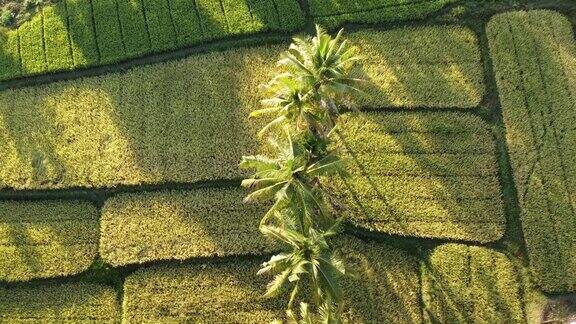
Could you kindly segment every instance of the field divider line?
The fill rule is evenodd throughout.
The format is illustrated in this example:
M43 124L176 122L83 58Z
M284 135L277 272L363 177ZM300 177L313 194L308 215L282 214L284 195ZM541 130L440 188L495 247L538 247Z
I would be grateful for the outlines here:
M98 0L88 0L90 7L90 17L92 24L92 31L94 38L94 42L97 50L98 62L99 63L101 63L101 56L102 58L101 52L100 45L98 41L95 18L94 14L93 1L100 1ZM4 88L0 86L0 91Z
M46 51L46 45L45 36L46 38L45 31L45 23L44 14L44 10L43 7L40 11L41 27L41 35L43 55L44 62L43 71L40 73L44 73L48 68L48 63Z
M166 1L168 10L169 16L171 23L173 35L173 43L174 47L178 47L179 43L178 38L179 40L178 30L177 32L176 24L174 20L172 9L172 5L171 0L164 0Z
M230 26L226 12L225 6L224 5L223 0L218 0L219 2L223 17L226 23L226 27L227 33L228 35L231 31ZM237 0L235 1L239 1L241 0Z
M125 35L124 29L122 25L122 21L120 18L120 12L118 2L119 0L115 0L114 0L115 4L116 12L116 18L118 23L120 34L121 42L123 50L123 56L127 57L127 53L125 41L124 39ZM124 0L120 0L121 1L126 1Z
M282 22L280 14L276 0L270 0L272 3L274 7L276 15L278 26L282 27Z
M70 19L68 11L68 4L67 0L62 0L66 16L66 32L68 40L69 51L70 61L72 63L70 68L74 68L75 67L74 56L73 43L71 34L70 30Z
M206 39L206 32L205 32L201 17L200 12L200 11L197 4L197 0L191 0L192 2L193 8L197 18L199 28L202 35L202 39Z

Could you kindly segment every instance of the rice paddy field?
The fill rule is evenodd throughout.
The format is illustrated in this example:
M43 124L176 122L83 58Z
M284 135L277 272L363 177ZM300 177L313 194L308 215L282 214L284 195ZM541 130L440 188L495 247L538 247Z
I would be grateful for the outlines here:
M275 63L295 35L312 34L316 23L333 32L344 26L346 38L360 49L368 85L356 99L360 113L346 113L339 121L338 144L344 148L350 177L331 179L327 185L338 200L338 213L346 218L345 233L333 244L356 274L344 280L343 321L353 323L576 323L576 2L566 0L58 0L39 7L31 16L8 28L0 27L0 323L85 323L267 323L284 316L284 298L263 299L267 279L256 275L261 263L283 248L261 236L257 227L267 205L242 202L247 192L239 186L246 173L237 167L243 155L256 154L263 142L256 136L264 121L249 119L250 112L259 108L263 93L259 86L273 77Z

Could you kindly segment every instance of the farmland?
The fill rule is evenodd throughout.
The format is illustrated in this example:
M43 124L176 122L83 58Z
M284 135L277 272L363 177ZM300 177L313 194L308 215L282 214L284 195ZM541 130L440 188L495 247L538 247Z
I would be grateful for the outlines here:
M345 39L355 46L361 58L362 91L345 98L355 109L342 109L329 149L338 149L347 172L320 181L328 192L331 211L343 217L342 234L328 241L353 274L342 279L341 319L351 323L535 323L568 319L576 297L576 102L576 5L571 1L504 0L492 1L444 0L62 0L44 4L9 28L0 27L0 322L76 322L133 323L148 322L267 323L285 316L289 290L274 298L262 298L271 277L255 274L271 256L288 248L261 235L259 224L271 201L242 201L248 193L240 184L250 173L238 167L242 157L272 150L258 132L271 119L250 117L268 93L262 86L276 75L275 66L295 35L312 35L317 23L334 35L343 26ZM313 293L302 288L294 302L303 301ZM551 307L568 299L568 307Z

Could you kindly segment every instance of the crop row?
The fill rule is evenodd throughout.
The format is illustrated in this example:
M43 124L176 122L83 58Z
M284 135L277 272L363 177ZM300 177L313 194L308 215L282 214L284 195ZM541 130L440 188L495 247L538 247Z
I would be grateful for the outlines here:
M574 234L576 230L576 130L574 126L576 122L576 69L574 65L576 58L576 46L570 22L561 14L550 11L532 11L503 14L494 17L487 27L492 60L494 64L506 130L506 137L520 203L522 224L531 266L539 278L542 289L551 292L574 291L576 286L576 242Z
M219 179L233 179L245 176L237 169L241 157L257 150L256 130L262 126L247 118L250 111L259 107L262 96L257 86L270 79L273 67L281 49L279 45L231 50L197 55L183 60L136 68L126 72L0 92L0 177L0 188L26 189L80 187L111 187L119 184L136 185L144 183L191 182ZM365 66L374 85L366 90L372 97L361 97L362 107L413 107L417 106L446 107L470 107L479 102L483 89L480 62L466 63L476 59L477 48L470 30L454 27L404 29L405 41L397 31L387 32L374 31L351 34L350 38L369 52ZM433 38L425 43L431 45L426 52L412 41L421 38ZM444 55L450 56L450 64L432 64L433 60ZM428 74L415 73L429 65ZM411 59L409 54L412 48L418 58ZM371 43L373 39L389 39L391 42L381 41ZM425 94L437 89L432 97ZM439 54L444 47L446 54Z
M25 281L35 278L41 278L71 275L84 271L92 264L98 253L98 213L95 207L88 203L76 201L45 201L41 202L0 202L0 281Z
M265 31L293 31L301 28L305 22L297 0L118 0L65 0L43 8L41 12L14 31L0 32L0 80L4 80L24 76L112 63L147 54L171 50L216 39Z
M347 117L342 128L341 144L349 160L348 168L351 177L332 182L333 191L337 192L344 209L343 213L359 226L375 231L411 236L436 237L483 242L498 240L505 232L505 220L497 171L493 139L488 125L477 117L458 113L404 113L390 114L366 113L358 117Z
M528 288L510 260L503 254L486 248L452 244L441 245L434 250L426 261L420 264L415 258L398 249L379 243L363 241L344 235L338 242L338 251L355 271L355 276L344 279L344 299L343 318L354 323L484 322L495 323L521 323L538 320L540 316L525 311L524 296L521 291ZM0 321L30 320L79 321L86 319L112 322L121 316L124 323L188 321L223 323L266 323L283 315L283 298L268 300L261 298L263 288L269 278L254 275L260 266L261 258L256 258L173 265L168 264L143 267L128 275L124 282L122 307L120 307L113 290L101 286L85 284L39 284L27 287L0 288Z
M316 22L331 28L339 26L346 23L369 23L384 22L419 19L439 10L450 3L455 2L455 0L310 0L310 12Z

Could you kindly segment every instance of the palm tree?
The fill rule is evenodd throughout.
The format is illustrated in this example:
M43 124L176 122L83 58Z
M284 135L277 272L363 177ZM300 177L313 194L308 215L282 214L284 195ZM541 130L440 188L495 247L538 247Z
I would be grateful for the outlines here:
M300 286L303 278L309 278L312 286L312 294L317 305L331 306L335 303L339 303L342 297L341 279L347 272L342 260L335 255L326 240L336 235L341 231L341 221L337 221L325 232L317 232L314 228L310 228L306 236L293 228L289 225L283 228L267 225L261 227L262 233L266 236L282 243L291 248L291 252L275 255L269 261L265 262L258 274L272 273L276 276L268 285L265 297L275 297L282 293L288 286L293 286L290 295L288 306L289 311L300 290ZM334 310L328 309L332 315Z
M279 296L288 286L292 286L287 314L292 323L339 323L342 294L340 278L348 273L343 263L332 251L327 239L339 233L342 219L336 219L328 202L329 194L321 184L321 178L337 174L345 175L344 165L338 154L338 149L331 145L331 135L335 133L337 118L353 92L359 91L357 87L361 80L353 77L359 59L354 48L342 39L342 30L333 38L317 25L315 38L295 38L293 43L278 63L281 73L264 86L270 97L262 101L264 107L251 113L251 117L273 115L274 119L259 132L260 137L272 130L285 129L288 140L285 146L272 141L272 146L277 149L277 156L273 158L261 155L243 157L239 167L255 169L255 175L241 182L243 186L253 190L244 201L273 201L272 207L267 211L260 223L260 231L266 236L288 247L288 252L276 255L263 264L259 274L270 273L276 275L269 284L265 297ZM311 314L306 303L301 304L301 320L299 321L290 309L303 284L302 278L309 283L318 313Z
M293 42L278 63L283 72L264 86L271 97L262 101L266 108L254 111L250 116L255 117L268 114L273 114L277 117L262 129L260 136L274 126L285 123L289 123L301 128L305 126L316 133L323 134L333 126L335 120L340 114L339 105L345 104L347 98L354 92L360 91L357 87L363 80L354 77L357 64L360 58L355 47L350 46L347 40L342 40L343 29L339 31L336 37L327 34L320 26L316 26L316 36L312 38L294 38Z
M256 171L252 178L243 180L241 186L255 190L245 197L245 202L274 200L274 203L261 220L261 226L271 221L277 224L282 222L285 216L290 216L302 232L307 232L310 227L314 225L320 228L326 228L332 225L333 221L331 214L325 200L325 194L320 185L319 177L337 174L345 174L343 163L336 152L332 152L315 161L311 157L312 153L304 147L301 143L293 141L291 135L287 132L287 144L284 148L275 141L273 146L279 151L277 158L273 159L262 155L250 156L244 156L240 164L241 168L255 169ZM291 209L292 213L286 213L285 209Z

